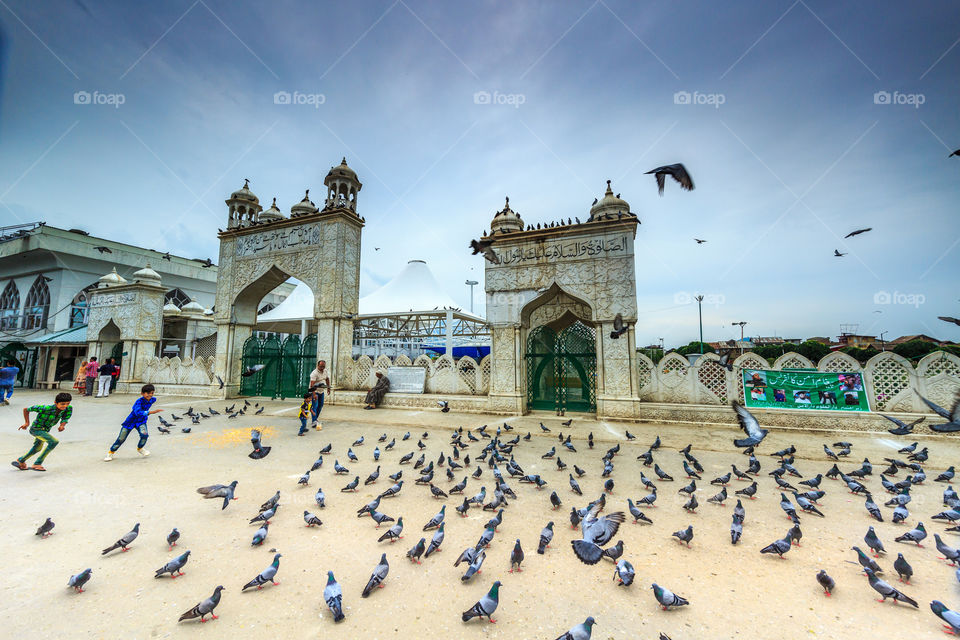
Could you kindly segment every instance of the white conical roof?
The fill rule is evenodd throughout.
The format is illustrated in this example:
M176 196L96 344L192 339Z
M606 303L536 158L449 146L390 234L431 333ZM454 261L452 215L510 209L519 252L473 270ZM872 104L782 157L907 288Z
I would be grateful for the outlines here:
M298 281L292 292L276 307L257 316L257 321L261 323L268 322L277 322L310 319L314 318L314 294L308 285Z

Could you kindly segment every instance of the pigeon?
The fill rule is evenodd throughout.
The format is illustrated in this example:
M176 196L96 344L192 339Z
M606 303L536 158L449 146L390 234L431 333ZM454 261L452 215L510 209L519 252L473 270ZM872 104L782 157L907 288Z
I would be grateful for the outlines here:
M792 547L792 533L788 532L784 538L775 541L769 545L761 549L760 553L765 554L769 554L776 553L782 560L784 554L788 552Z
M950 610L941 601L935 600L930 603L931 610L942 620L947 623L945 627L955 635L960 634L960 613Z
M402 539L401 533L403 529L403 521L401 516L395 524L388 529L378 540L378 542L382 542L384 540L389 540L391 543L398 539Z
M865 572L868 578L871 587L882 596L881 602L885 602L887 598L892 598L894 602L899 601L904 602L918 608L918 602L907 596L876 576L874 571L866 567Z
M461 562L465 562L471 564L475 559L477 555L478 551L476 547L470 546L465 549L454 563L454 567L458 567Z
M129 545L139 536L139 531L140 523L136 523L132 530L125 534L111 546L102 551L102 556L116 549L120 548L123 552L127 552Z
M665 612L670 607L677 607L687 605L689 605L689 601L673 593L667 589L662 587L655 583L651 584L655 597Z
M621 539L617 544L612 547L603 550L602 556L610 559L617 562L622 555L624 548L623 542Z
M555 491L553 491L550 496L550 501L553 506L554 510L563 505L559 497ZM571 480L572 482L572 475Z
M815 505L811 501L801 494L794 491L793 494L798 505L805 513L812 513L824 518L823 513L817 509Z
M569 474L569 483L572 491L578 495L582 497L582 491L577 481L574 479L572 474Z
M336 474L345 474L349 473L349 469L339 464L338 460L335 460L334 467Z
M496 254L492 248L493 240L477 240L473 239L470 243L469 247L473 250L471 255L482 253L485 259L494 264L500 264L500 259Z
M344 616L342 608L342 590L339 584L336 580L332 571L328 571L328 579L323 594L324 599L327 605L334 617L334 622L339 622L343 620Z
M36 536L40 536L41 538L45 538L52 535L52 531L55 526L55 524L49 516L40 526L35 533Z
M438 487L437 487L431 483L429 485L432 496L439 499L447 498L448 494Z
M167 563L155 572L155 578L159 578L166 573L170 574L172 579L183 575L182 568L188 560L191 552L189 550Z
M951 465L947 470L941 473L935 478L934 482L951 482L955 475L954 466Z
M727 498L727 492L726 487L723 487L720 492L709 498L708 501L710 503L718 504L722 506L724 502Z
M309 470L301 476L298 480L297 484L300 485L309 485L310 472Z
M902 553L898 553L898 556L894 563L894 569L898 575L898 579L902 582L909 584L909 579L913 574L913 570L904 557Z
M521 565L524 559L524 553L519 538L516 539L514 548L511 553L510 562L510 568L508 573L518 572L522 572Z
M691 513L695 512L699 505L698 501L695 494L691 494L689 500L683 505L683 509Z
M275 586L281 584L274 579L279 567L279 559L283 556L279 553L276 553L271 564L258 575L251 580L242 587L241 592L249 588L256 586L258 590L262 590L263 585L269 582Z
M72 587L76 593L83 593L83 586L90 580L92 569L88 568L78 574L71 576L68 582L68 587Z
M274 495L260 506L260 513L272 509L279 504L280 493L278 489Z
M886 553L884 546L878 537L873 527L870 526L864 538L865 543L874 551L874 557L879 557L880 553Z
M252 376L267 366L264 364L257 364L247 367L241 374L242 377L248 377ZM215 413L212 410L211 413Z
M936 542L936 547L939 552L943 554L944 559L949 561L951 565L956 564L960 558L960 550L950 547L943 542L939 534L933 534Z
M97 246L93 248L102 254L107 253L112 253L111 249L105 246Z
M883 417L897 425L896 427L888 430L888 432L894 435L909 435L917 425L925 420L925 416L908 424L898 419L886 415L880 414Z
M371 518L377 523L377 528L379 528L381 524L388 522L395 522L395 519L389 516L374 509L370 513Z
M921 396L921 400L936 413L950 422L937 425L930 425L930 429L936 432L953 432L960 431L960 393L958 393L949 412L941 407Z
M828 575L825 571L821 569L816 576L818 582L823 588L826 596L831 596L835 586L835 582L833 578Z
M755 494L757 493L758 487L757 482L754 481L751 485L735 492L736 495L742 495L746 496L751 499L755 499Z
M746 520L745 519L745 509L743 508L741 500L738 499L736 504L733 510L734 517L738 518L742 521Z
M307 527L318 526L323 524L319 517L304 509L303 518L305 522Z
M323 488L319 488L314 497L314 498L319 508L325 508L325 495L322 489Z
M268 534L269 522L264 522L261 526L255 533L252 539L251 546L261 546Z
M537 549L537 553L541 555L545 554L545 549L550 547L548 546L552 540L554 535L553 526L553 521L550 521L541 532ZM597 560L599 560L598 556Z
M834 253L834 257L843 257L849 254L845 253L842 253L837 249L835 249Z
M858 229L851 232L844 236L844 239L868 232L872 230L872 228L861 228L863 229Z
M445 515L445 505L443 505L438 513L429 520L427 524L423 526L423 531L427 531L431 529L435 529L443 523Z
M593 626L596 622L593 617L587 617L583 623L574 626L568 631L557 638L556 640L590 640Z
M665 184L665 179L668 174L671 177L679 184L682 189L689 191L694 190L694 184L691 177L682 163L661 166L647 172L645 174L654 174L658 187L658 192L661 197L663 195Z
M270 521L276 513L280 505L278 504L260 513L249 521L250 525L257 522L265 522L269 524Z
M425 548L425 538L422 536L418 543L407 552L406 556L410 559L412 563L422 564L419 558L423 555Z
M731 477L731 473L729 472L726 474L718 477L710 481L710 484L713 485L724 486L730 481Z
M615 580L619 579L618 586L628 586L633 583L635 576L635 571L631 563L623 559L616 560L616 567L614 577Z
M601 560L603 553L602 545L608 543L618 531L620 526L625 520L624 512L613 512L606 516L597 516L603 507L603 503L597 502L590 508L581 523L582 539L570 541L574 552L583 564L593 565Z
M617 313L613 321L613 329L610 333L610 338L615 340L628 331L629 326L625 324L621 313ZM634 438L627 430L627 440L633 440Z
M442 522L439 527L435 532L429 545L425 552L424 557L429 557L431 554L440 550L439 548L443 541L445 536L444 527L445 526Z
M197 492L203 495L206 499L217 498L223 498L222 510L226 508L229 504L230 500L235 499L234 494L238 481L234 480L228 485L223 485L219 484L198 488Z
M201 622L206 622L205 616L209 614L213 620L219 618L213 612L220 602L221 596L221 592L225 589L222 585L216 587L212 595L199 603L191 609L181 615L178 622L199 617Z
M692 495L697 489L695 480L691 480L689 484L679 490L678 493L684 493L682 494Z
M735 514L733 515L730 532L731 536L731 544L736 545L742 536L743 520Z
M374 484L379 477L380 471L380 465L378 465L375 471L370 474L364 482L364 486Z
M767 430L761 429L757 420L748 410L737 402L733 401L731 405L735 412L741 429L746 433L748 437L743 439L734 440L734 445L741 448L758 445L764 439L768 432Z
M674 479L668 474L660 469L658 465L654 463L654 470L657 475L661 480L666 481L673 481Z
M690 547L690 542L692 541L694 534L692 525L688 525L686 529L677 531L672 534L671 533L672 537L676 537L680 542L685 543L688 548Z
M917 546L923 548L920 542L927 537L927 533L922 522L919 522L916 528L913 529L894 539L895 542L915 542Z
M383 582L386 578L389 572L389 565L384 552L378 564L374 569L368 581L361 594L363 598L367 598L375 588L383 588Z
M489 546L493 539L497 528L491 524L493 523L488 523L484 531L475 546L478 548L484 548Z
M491 617L497 608L499 600L499 589L501 585L501 581L495 581L487 595L483 596L474 606L461 614L462 621L466 622L475 617L483 618L485 615L492 624L496 621Z
M857 553L859 563L865 570L868 569L876 573L881 573L882 571L877 563L860 549L859 547L855 546L850 549Z
M480 569L485 559L485 551L472 548L474 550L475 554L461 579L462 582L467 582L475 575L480 572Z

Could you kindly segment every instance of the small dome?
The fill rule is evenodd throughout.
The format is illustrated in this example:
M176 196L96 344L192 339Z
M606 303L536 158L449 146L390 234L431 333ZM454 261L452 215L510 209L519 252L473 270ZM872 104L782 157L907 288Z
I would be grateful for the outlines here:
M198 303L195 298L191 298L190 302L186 304L180 309L181 313L188 314L203 314L204 310L203 306Z
M509 206L509 197L506 197L504 208L495 214L491 226L491 230L498 233L508 233L523 230L524 226L523 222L519 214L513 211Z
M203 313L204 316L210 316L214 315L214 311L211 309L205 309Z
M127 284L128 281L119 275L116 270L115 266L110 273L106 274L99 279L99 288L103 288L113 286Z
M629 203L613 194L611 186L611 181L607 179L607 187L604 197L590 208L590 220L616 219L625 215L631 215Z
M150 264L148 263L144 268L137 271L133 274L134 281L146 282L152 284L160 284L161 278L159 274L151 268Z
M258 197L249 190L249 180L245 179L243 187L235 191L231 194L230 199L246 200L255 203L259 203Z
M344 157L340 165L335 166L331 168L327 175L327 178L332 177L346 177L355 181L359 181L356 173L348 166Z
M178 315L182 312L176 305L170 302L163 306L162 311L164 316L171 315Z
M270 208L260 213L258 217L260 222L271 222L284 219L285 217L276 205L276 198L273 198L273 202Z
M318 212L318 208L316 206L309 198L309 189L307 189L303 200L296 204L291 209L291 217L293 217L310 214Z

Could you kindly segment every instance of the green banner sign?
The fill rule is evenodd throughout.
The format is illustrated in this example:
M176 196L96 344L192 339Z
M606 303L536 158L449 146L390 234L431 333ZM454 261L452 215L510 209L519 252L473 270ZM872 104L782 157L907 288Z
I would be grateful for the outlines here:
M862 373L832 373L808 371L779 371L743 369L743 379L745 403L746 407L832 410L847 411L870 411Z

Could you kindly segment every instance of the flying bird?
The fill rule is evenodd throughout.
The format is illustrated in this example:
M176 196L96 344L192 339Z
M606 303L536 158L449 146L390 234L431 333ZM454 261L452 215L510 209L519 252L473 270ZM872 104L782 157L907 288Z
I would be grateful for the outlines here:
M939 319L946 322L955 324L959 326L960 326L960 318L951 317L947 316L938 316L938 320Z
M698 245L701 244L708 242L706 241L708 240L694 238L694 239Z
M93 248L98 251L102 254L107 253L112 253L111 249L105 246L97 246Z
M628 326L623 321L622 313L617 313L614 319L613 324L613 329L610 334L610 339L618 339L622 335L628 330Z
M834 253L834 257L842 257L846 255L848 254L839 252L839 250L835 249Z
M648 174L654 174L657 182L659 194L663 195L665 184L665 179L667 175L671 176L684 190L690 191L694 190L693 180L682 163L662 166L645 173Z
M953 432L960 431L960 393L958 393L949 412L943 408L930 401L922 396L920 396L921 400L936 413L950 422L936 425L930 425L930 429L937 432Z
M746 433L748 437L743 439L734 440L734 445L741 448L758 445L764 439L768 432L767 430L761 429L757 420L748 410L737 402L733 400L732 406L737 415L737 418L741 428Z
M246 368L241 374L244 377L249 377L253 375L259 371L265 368L267 366L264 364L257 364Z
M862 228L864 229L859 229L851 232L844 236L844 239L868 232L872 230L872 228Z
M484 258L494 264L499 264L500 260L492 248L493 240L471 240L470 245L469 245L473 251L472 255L483 253Z

